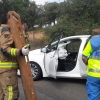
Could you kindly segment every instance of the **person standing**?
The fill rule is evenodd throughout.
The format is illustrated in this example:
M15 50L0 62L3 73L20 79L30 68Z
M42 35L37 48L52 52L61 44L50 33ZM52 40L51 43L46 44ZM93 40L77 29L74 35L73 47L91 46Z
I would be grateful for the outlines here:
M28 26L25 22L23 25L22 23L23 32L26 43L30 42L29 41L28 38L29 40L29 36L27 30L28 32Z
M19 95L18 86L18 77L17 72L18 66L17 57L20 56L28 55L29 51L29 48L26 48L27 45L26 45L20 49L16 48L14 44L13 37L7 24L8 22L7 18L7 14L3 15L2 15L1 19L0 34L0 100L18 100Z
M82 59L83 61L87 66L86 70L87 74L86 88L87 92L88 100L97 100L99 99L100 89L100 36L96 36L96 37L91 38L88 42L82 53Z

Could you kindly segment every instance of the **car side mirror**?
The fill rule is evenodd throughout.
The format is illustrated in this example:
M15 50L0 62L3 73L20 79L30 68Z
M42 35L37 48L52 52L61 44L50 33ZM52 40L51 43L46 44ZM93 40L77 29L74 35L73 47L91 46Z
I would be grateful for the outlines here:
M45 48L41 48L41 52L46 53L50 52L50 49L47 47L43 47Z
M42 48L41 47L41 52L46 53L47 49L46 51L46 47Z

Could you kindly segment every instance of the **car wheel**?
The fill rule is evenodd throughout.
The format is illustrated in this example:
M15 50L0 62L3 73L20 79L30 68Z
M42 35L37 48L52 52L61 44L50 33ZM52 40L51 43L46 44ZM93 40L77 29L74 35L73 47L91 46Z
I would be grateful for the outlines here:
M41 77L42 79L42 71L40 67L37 63L33 62L30 62L31 69L32 75L33 80L35 81L40 79Z

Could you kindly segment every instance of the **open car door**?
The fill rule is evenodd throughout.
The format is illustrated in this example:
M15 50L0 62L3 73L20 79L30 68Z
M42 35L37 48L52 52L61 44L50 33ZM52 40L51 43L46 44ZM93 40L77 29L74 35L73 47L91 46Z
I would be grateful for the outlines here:
M58 65L58 45L60 41L61 37L62 39L63 33L63 32L59 34L50 42L50 43L46 48L45 56L43 57L45 57L44 60L44 64L47 75L52 77L55 78L56 78L56 73Z

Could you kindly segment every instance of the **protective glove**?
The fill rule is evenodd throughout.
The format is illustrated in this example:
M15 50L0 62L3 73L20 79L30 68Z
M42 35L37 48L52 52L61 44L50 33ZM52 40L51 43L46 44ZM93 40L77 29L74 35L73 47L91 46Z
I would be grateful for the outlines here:
M23 47L22 48L21 50L20 48L20 55L23 56L24 55L25 56L29 54L29 51L30 45L28 44Z

